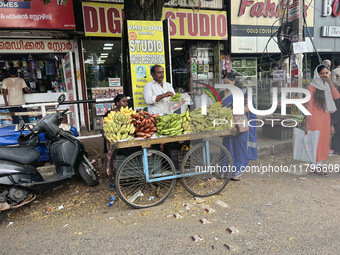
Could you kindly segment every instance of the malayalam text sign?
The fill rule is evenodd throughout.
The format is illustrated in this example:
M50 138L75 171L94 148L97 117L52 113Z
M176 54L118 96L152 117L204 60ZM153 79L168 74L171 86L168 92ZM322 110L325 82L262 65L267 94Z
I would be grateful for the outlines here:
M66 5L59 5L57 0L52 0L49 4L45 5L42 1L33 0L29 2L19 1L13 1L9 0L6 4L3 0L0 3L0 28L23 28L46 29L59 29L72 30L76 29L75 24L73 6L72 0L68 0Z
M50 40L22 39L5 39L0 41L0 53L10 52L13 53L50 53L65 52L74 51L74 47L73 42L66 40Z

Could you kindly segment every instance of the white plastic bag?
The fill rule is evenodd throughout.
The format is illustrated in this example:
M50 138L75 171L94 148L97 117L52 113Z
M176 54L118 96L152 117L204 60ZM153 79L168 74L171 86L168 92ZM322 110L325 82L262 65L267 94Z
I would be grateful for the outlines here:
M306 135L304 130L299 129L294 127L293 134L294 158L296 160L314 163L316 162L316 157L319 138L320 132L319 130L313 131L308 130L308 134Z
M188 105L193 104L193 102L189 94L187 93L183 93L182 92L181 97L178 101L171 101L170 108L170 109L173 113L175 111L184 105Z

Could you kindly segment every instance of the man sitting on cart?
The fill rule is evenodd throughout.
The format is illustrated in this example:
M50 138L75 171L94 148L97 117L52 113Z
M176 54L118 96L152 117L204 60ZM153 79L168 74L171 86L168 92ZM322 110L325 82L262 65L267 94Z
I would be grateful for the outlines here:
M146 103L148 106L148 113L153 114L157 113L160 114L166 114L171 113L170 106L170 101L169 97L174 95L175 92L171 84L163 81L164 77L164 68L159 65L154 65L151 69L151 73L153 80L144 85L143 94Z

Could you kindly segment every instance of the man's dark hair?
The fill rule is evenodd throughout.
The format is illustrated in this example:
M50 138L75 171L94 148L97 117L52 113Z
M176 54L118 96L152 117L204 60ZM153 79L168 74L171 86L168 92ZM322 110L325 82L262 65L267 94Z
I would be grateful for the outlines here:
M13 67L10 67L9 70L10 75L16 75L17 73L17 68Z
M156 67L160 67L164 68L160 65L154 65L151 69L151 74L154 73L155 73L155 71Z
M339 66L340 64L340 58L336 58L334 62L335 64L335 66Z

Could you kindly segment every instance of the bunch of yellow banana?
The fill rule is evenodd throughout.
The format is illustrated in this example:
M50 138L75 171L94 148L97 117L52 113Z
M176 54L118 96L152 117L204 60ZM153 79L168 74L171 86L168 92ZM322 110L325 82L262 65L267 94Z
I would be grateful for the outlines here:
M187 151L191 149L186 145L182 145L182 148L181 146L180 151Z
M190 119L191 121L189 111L188 109L185 113L181 114L182 119L182 123L183 133L186 134L190 134Z
M110 111L107 117L104 117L104 123L111 122L112 122L114 117L114 116L118 113L114 111Z
M124 109L124 107L121 107L120 112L123 116L131 116L132 114L136 114L136 111L133 110L131 106L129 109L127 105Z
M123 124L123 125L112 122L113 123L107 123L105 127L104 128L104 134L110 142L116 142L120 140L128 139L132 138L135 131L135 129L132 123L128 124Z
M135 129L134 125L131 123L131 119L130 116L124 115L120 112L116 112L112 111L108 114L108 117L104 118L104 127L103 129L105 133L104 134L110 142L116 142L120 140L129 139L133 137L134 137Z

